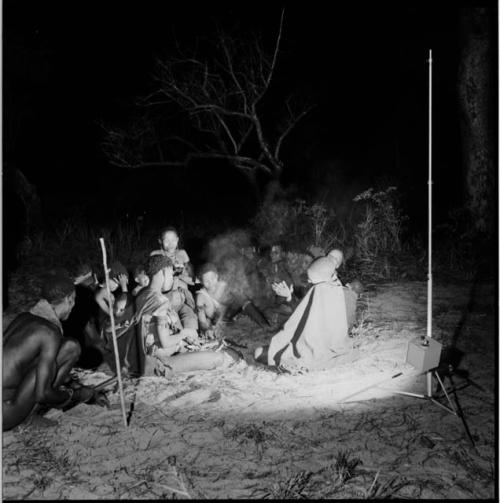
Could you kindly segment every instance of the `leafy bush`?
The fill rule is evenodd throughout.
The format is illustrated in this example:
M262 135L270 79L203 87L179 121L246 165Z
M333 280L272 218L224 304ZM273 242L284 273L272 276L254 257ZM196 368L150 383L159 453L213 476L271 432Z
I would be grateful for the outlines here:
M386 189L376 192L371 188L357 195L352 201L364 206L364 211L361 221L357 224L356 241L357 249L359 257L373 257L383 252L388 253L399 253L402 249L402 236L404 221L408 219L400 210L398 204L397 187L391 186Z
M361 211L353 233L356 251L355 253L363 276L387 279L401 272L398 266L398 258L403 250L403 237L405 222L407 218L400 209L399 200L399 195L395 186L391 186L383 190L375 192L372 187L354 197L353 201Z
M261 246L269 246L278 242L283 243L287 248L297 251L303 251L312 246L319 248L324 252L334 245L338 246L344 244L346 240L345 225L337 219L334 210L321 202L313 202L309 203L301 199L287 200L286 198L273 201L267 201L261 206L253 220L255 232Z
M261 245L268 246L279 242L294 252L307 252L314 257L322 255L334 247L344 250L346 261L352 254L355 258L349 263L353 274L371 278L380 278L387 279L400 274L406 269L401 263L402 258L411 262L416 262L411 252L412 248L404 246L403 235L407 218L400 209L397 187L391 186L383 190L375 191L372 187L354 197L352 210L343 217L338 216L336 209L318 201L307 202L301 199L289 200L283 198L271 201L267 200L260 208L253 222ZM297 270L296 274L303 272Z

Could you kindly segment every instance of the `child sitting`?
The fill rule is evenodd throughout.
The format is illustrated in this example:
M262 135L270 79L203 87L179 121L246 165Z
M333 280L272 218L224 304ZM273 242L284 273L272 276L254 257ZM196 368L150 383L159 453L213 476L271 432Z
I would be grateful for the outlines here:
M134 278L136 285L132 291L132 294L135 298L141 290L149 285L149 278L145 270L145 266L141 264L135 268L134 273Z

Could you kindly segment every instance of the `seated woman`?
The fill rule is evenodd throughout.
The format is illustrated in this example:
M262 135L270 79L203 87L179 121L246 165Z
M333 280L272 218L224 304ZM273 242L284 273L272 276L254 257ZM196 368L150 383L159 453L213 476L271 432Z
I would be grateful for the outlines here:
M179 248L179 235L177 231L174 227L167 227L161 230L158 241L161 247L160 249L151 252L149 256L159 255L166 256L171 259L174 266L174 282L173 289L175 290L179 288L183 290L186 295L186 301L189 306L194 309L195 305L194 298L188 287L194 285L193 274L193 268L190 262L190 258L185 250Z
M273 366L282 366L296 368L305 368L310 370L330 368L352 360L352 340L349 336L349 312L354 304L354 313L357 296L356 291L338 285L332 278L335 272L335 264L328 257L321 257L312 262L307 271L308 279L312 286L300 302L291 316L280 331L272 337L269 346L260 347L255 350L254 356L256 361Z
M149 375L156 374L165 375L171 372L180 372L196 370L207 370L230 364L236 360L235 355L230 351L208 351L186 352L186 344L197 338L196 330L183 324L166 293L171 292L174 280L172 262L167 256L158 255L150 257L146 266L146 271L150 279L150 284L140 292L137 298L137 309L136 316L140 324L141 358L141 375Z
M267 328L271 325L264 316L257 308L250 299L244 298L232 291L231 287L223 280L219 276L217 268L214 264L208 263L201 268L198 275L203 286L201 289L196 292L196 308L198 316L199 326L202 332L211 337L216 335L215 331L218 325L219 320L224 318L229 320L233 317L240 311L246 314L262 328Z
M132 375L137 375L139 371L139 357L136 339L136 328L133 322L135 308L132 295L128 293L128 273L125 267L119 262L115 262L110 266L109 277L111 300L111 305L109 305L106 286L103 281L95 295L95 299L100 309L99 316L99 327L101 338L103 357L113 372L116 372L111 327L110 313L113 311L120 362L125 371Z

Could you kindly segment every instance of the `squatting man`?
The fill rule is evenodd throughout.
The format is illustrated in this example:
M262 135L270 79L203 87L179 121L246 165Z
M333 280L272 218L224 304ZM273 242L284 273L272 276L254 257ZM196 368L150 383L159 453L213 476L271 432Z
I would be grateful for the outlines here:
M75 290L73 282L66 276L53 274L46 277L42 287L41 300L28 312L19 314L8 327L3 337L3 392L3 430L9 430L26 420L51 422L37 414L50 408L62 409L81 402L92 403L109 407L109 403L103 393L95 392L93 388L84 386L72 380L69 373L79 358L81 350L78 342L71 338L63 338L61 322L67 319L75 303Z

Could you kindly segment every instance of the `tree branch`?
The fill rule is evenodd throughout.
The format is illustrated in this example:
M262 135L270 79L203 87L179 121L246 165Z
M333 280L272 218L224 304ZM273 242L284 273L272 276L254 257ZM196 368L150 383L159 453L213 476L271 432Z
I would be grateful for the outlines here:
M278 34L274 51L272 60L266 80L262 90L253 103L254 107L262 98L268 89L275 69L281 39L283 23L284 15L284 9L282 9Z
M265 156L273 168L274 168L275 174L279 174L281 171L281 165L278 160L274 158L264 137L261 123L255 109L255 105L252 105L253 113L253 122L254 122L259 144Z
M182 160L176 161L148 161L133 163L135 164L127 163L122 164L114 163L114 165L131 169L138 169L148 167L163 167L186 166L193 160L210 159L216 159L225 160L232 164L241 168L250 169L260 169L268 173L271 172L268 166L249 157L218 153L214 152L207 152L203 153L188 153Z
M221 33L220 37L222 46L225 56L228 67L228 72L237 87L242 98L243 105L243 109L244 113L248 113L248 108L246 95L235 73L230 54L226 44L225 38Z
M289 134L296 125L307 113L313 109L317 105L311 105L304 110L297 116L295 118L291 118L291 122L286 128L280 136L277 142L274 153L274 157L279 160L279 155L282 144L287 135Z
M227 125L223 119L218 113L216 116L225 131L233 146L234 152L236 155L238 152L238 148L236 142L233 137Z

